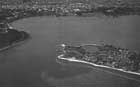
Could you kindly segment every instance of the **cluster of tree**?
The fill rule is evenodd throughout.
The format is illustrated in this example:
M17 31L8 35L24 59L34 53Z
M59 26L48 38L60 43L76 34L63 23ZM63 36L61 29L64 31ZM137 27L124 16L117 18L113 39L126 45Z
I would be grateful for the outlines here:
M140 70L140 54L139 52L131 51L127 49L122 48L113 46L111 45L104 45L100 46L94 46L92 47L91 45L91 47L87 49L86 50L84 46L74 47L76 46L66 46L64 50L65 50L66 53L65 54L66 59L68 57L75 57L75 58L91 62L94 62L92 63L103 65L117 68L126 70L131 71L139 72ZM93 48L92 50L94 51L89 50L91 51L87 50L90 49ZM93 50L94 49L96 50Z
M6 46L8 46L16 42L17 42L27 39L29 37L27 33L22 31L18 31L14 29L8 29L8 32L6 33L0 33L0 48L2 48Z

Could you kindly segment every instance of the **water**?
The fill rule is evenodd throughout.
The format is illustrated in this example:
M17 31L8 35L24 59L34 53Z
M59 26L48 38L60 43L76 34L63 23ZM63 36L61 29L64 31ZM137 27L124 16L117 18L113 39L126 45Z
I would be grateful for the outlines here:
M131 49L132 50L140 50L140 45L139 47L140 41L139 36L140 32L139 27L140 29L139 21L140 23L140 16L123 16L118 18L111 18L105 17L101 18L93 17L58 17L60 18L52 17L40 17L24 19L18 21L13 23L14 27L20 30L24 30L30 33L32 38L24 44L20 46L5 51L0 54L2 62L0 62L0 87L138 87L140 86L139 82L114 75L98 70L87 67L82 67L85 65L75 64L66 64L62 65L56 62L56 48L58 44L65 43L73 44L86 43L107 43Z

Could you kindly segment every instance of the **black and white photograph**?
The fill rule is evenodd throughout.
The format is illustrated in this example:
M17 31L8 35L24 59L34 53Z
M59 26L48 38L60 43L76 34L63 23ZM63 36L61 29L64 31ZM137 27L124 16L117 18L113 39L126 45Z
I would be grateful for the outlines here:
M0 0L0 87L140 87L140 0Z

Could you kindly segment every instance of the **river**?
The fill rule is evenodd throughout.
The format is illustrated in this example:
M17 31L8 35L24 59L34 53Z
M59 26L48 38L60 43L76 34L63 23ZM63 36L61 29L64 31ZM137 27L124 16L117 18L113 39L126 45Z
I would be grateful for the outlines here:
M91 43L106 43L131 49L132 50L140 50L140 41L139 37L140 33L140 16L123 16L116 18L104 17L100 18L96 17L57 17L38 17L19 20L13 23L13 25L16 29L23 30L29 32L32 38L23 44L21 45L5 51L0 54L1 58L0 59L0 87L139 87L140 83L136 81L125 78L118 76L92 68L88 67L84 67L83 65L69 64L60 64L56 62L56 49L59 44L64 43L72 44Z

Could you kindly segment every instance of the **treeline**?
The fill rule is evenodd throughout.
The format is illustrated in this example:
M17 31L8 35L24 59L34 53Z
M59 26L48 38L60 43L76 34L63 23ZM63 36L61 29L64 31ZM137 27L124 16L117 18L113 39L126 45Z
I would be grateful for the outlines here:
M82 16L87 14L88 17L88 13L93 13L91 14L99 13L104 14L102 15L117 17L125 15L140 15L140 8L136 7L135 8L127 7L100 7L96 8L93 8L89 10L83 12L83 11L76 12L76 13L78 16Z

